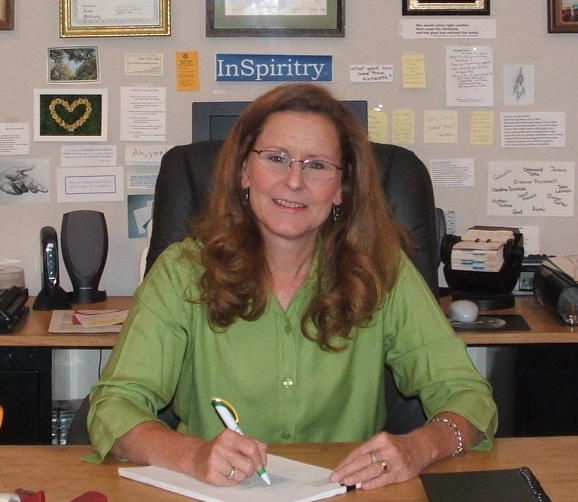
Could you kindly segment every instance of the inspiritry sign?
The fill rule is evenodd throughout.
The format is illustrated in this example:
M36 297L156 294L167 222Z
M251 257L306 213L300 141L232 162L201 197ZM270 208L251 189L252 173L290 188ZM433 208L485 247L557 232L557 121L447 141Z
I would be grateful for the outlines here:
M332 81L332 56L294 55L232 54L216 54L216 81Z

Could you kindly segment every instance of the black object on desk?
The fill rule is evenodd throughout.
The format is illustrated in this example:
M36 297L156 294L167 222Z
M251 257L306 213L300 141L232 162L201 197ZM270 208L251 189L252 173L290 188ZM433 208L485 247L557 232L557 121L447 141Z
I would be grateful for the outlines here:
M474 301L478 306L480 310L493 310L509 308L513 307L515 302L512 292L519 278L524 254L523 241L523 236L517 228L506 227L474 226L473 230L487 231L502 230L511 230L514 237L506 242L503 247L503 263L499 271L495 272L491 271L461 270L452 268L452 248L461 241L461 237L456 235L448 234L444 237L441 248L441 258L444 265L443 271L448 285L452 288L454 300L464 299Z
M13 286L5 289L0 289L0 333L8 333L12 332L18 322L23 319L29 310L25 304L28 298L28 290L17 286Z
M431 502L551 502L538 480L528 467L518 467L520 468L496 470L464 472L421 474L420 478L430 501Z

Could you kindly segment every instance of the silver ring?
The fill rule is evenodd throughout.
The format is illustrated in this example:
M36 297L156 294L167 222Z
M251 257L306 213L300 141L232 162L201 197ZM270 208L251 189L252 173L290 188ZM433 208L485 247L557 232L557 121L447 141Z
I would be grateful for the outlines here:
M370 457L370 462L375 464L381 462L381 459L376 455L377 454L373 451L369 453Z
M233 466L231 469L231 470L227 476L224 478L227 480L232 480L234 478L236 471L236 467Z

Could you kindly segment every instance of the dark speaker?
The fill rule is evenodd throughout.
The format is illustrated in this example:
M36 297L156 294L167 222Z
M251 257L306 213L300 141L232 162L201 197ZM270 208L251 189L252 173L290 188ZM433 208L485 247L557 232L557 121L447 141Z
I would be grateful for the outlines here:
M108 249L108 235L105 217L101 212L89 210L79 210L63 214L61 233L61 245L64 262L73 286L73 290L70 294L72 302L81 304L98 302L106 300L106 291L98 291L98 286L106 261Z
M69 309L71 305L69 298L65 291L59 286L59 259L57 237L55 229L49 226L46 226L41 229L40 235L42 259L42 289L38 294L32 308L38 310Z

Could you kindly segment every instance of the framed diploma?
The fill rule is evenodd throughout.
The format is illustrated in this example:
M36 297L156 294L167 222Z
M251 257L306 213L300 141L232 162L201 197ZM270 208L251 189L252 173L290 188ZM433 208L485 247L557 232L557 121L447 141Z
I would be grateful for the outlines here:
M0 30L14 30L14 0L0 0Z
M271 2L270 0L206 0L206 36L211 37L273 37L277 36L288 37L344 37L344 0L298 0Z
M462 0L458 1L454 0L402 0L402 15L490 15L490 0Z
M60 0L60 37L102 37L125 36L170 36L170 0Z

